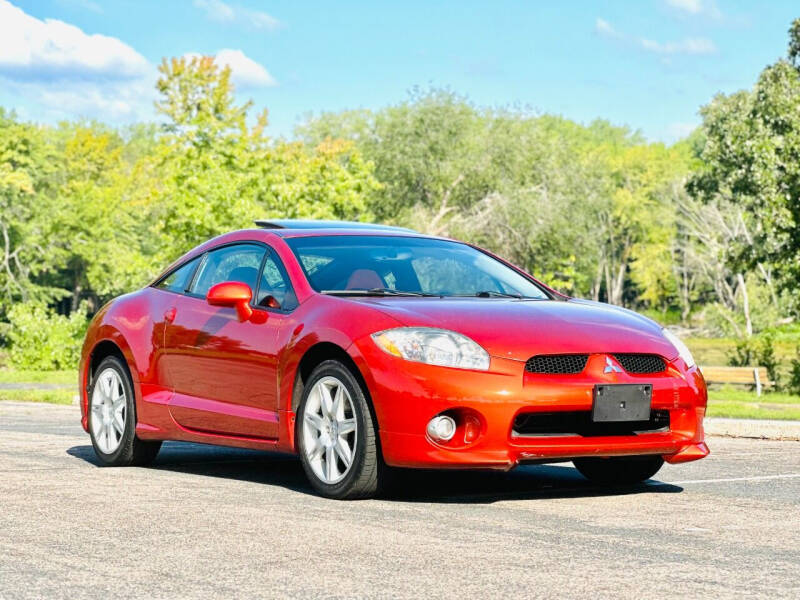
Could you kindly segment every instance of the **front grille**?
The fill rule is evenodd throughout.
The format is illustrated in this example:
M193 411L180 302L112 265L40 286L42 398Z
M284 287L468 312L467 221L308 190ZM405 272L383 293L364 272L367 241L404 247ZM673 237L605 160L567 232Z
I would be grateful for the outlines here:
M539 355L531 357L526 363L525 368L528 372L540 374L576 374L582 372L585 367L588 360L588 354L561 354L557 355Z
M517 436L542 436L577 435L585 437L634 435L638 433L644 433L668 430L670 425L669 410L651 410L650 420L642 421L616 422L593 422L591 411L530 412L520 414L514 419L513 428L513 434Z
M614 357L620 364L626 372L634 374L646 374L663 372L666 368L666 363L661 357L651 354L637 354L629 353L627 354L614 354Z

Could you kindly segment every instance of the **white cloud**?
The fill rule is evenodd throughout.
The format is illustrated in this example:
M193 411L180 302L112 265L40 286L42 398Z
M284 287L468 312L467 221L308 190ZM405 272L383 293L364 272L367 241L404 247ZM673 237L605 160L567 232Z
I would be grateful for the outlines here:
M215 61L218 65L230 67L231 71L231 80L238 89L247 89L268 87L277 85L277 81L272 76L262 65L245 55L241 50L227 49L220 49L215 56ZM189 58L201 55L197 53L188 53L184 55Z
M675 122L668 125L666 132L666 138L670 141L676 141L684 138L691 134L699 125L698 123L680 122Z
M692 14L698 14L702 12L703 8L701 0L666 0L666 4L671 7Z
M0 0L0 85L11 95L27 103L52 119L82 117L123 121L151 116L154 93L155 70L141 54L117 38L96 34L88 34L76 26L54 19L37 19L5 0Z
M639 42L642 48L661 54L682 54L695 55L712 54L716 52L716 47L711 40L704 38L689 38L676 42L672 42L660 43L649 39L641 38Z
M101 14L104 12L102 6L95 2L91 0L58 0L58 3L63 5L70 6L96 13Z
M210 19L221 23L238 24L257 29L275 30L282 24L278 20L265 12L232 6L220 0L194 0L194 6L199 9L203 10Z
M207 16L211 19L220 22L231 22L235 20L235 12L230 6L219 0L194 0L194 6L206 12Z
M27 80L56 79L73 80L98 78L113 79L125 79L139 77L148 70L148 63L144 57L119 39L99 34L87 34L77 27L55 19L40 20L27 14L6 0L0 0L0 74L12 80Z
M231 78L234 84L240 87L267 87L277 85L277 82L263 66L248 57L241 50L223 49L216 54L216 61L221 65L229 66L231 69Z
M605 35L614 36L618 35L612 26L608 22L601 18L596 18L595 30L599 33Z
M46 88L39 90L37 98L42 104L48 107L51 113L60 114L65 118L77 116L95 118L117 122L128 122L152 117L152 105L156 97L153 83L149 78L133 82L128 82L124 85L111 84L72 85Z
M76 26L58 20L33 18L6 0L0 0L0 89L10 98L17 99L21 107L27 106L30 113L49 120L57 120L84 117L121 123L153 118L153 103L156 98L155 82L158 75L155 67L134 49L118 39L102 35L86 33ZM241 50L223 49L216 54L217 63L231 67L231 79L238 89L257 88L277 85L276 81L262 65L248 57Z
M676 12L688 17L707 17L714 20L723 20L722 13L713 0L665 0L665 4Z
M608 22L597 17L595 24L595 32L604 37L617 40L634 46L642 50L662 55L684 54L689 55L704 55L716 53L717 49L714 42L706 38L688 38L678 41L659 42L648 38L632 36L619 32Z

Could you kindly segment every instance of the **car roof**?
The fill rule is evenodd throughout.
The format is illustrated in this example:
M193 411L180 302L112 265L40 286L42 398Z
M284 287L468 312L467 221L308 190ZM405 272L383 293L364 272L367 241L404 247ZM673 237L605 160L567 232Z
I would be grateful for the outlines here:
M254 222L259 228L241 229L221 234L202 243L188 251L163 270L153 282L158 281L178 266L210 250L227 244L254 241L266 242L273 236L282 238L328 236L382 236L413 237L430 239L447 240L444 238L425 234L406 228L358 222L319 220L287 220L258 220Z
M405 234L424 235L411 229L389 225L347 221L322 220L278 219L276 220L256 220L255 223L259 228L268 230L272 233L285 237L305 236L317 234L350 233L367 234L371 233L380 234Z

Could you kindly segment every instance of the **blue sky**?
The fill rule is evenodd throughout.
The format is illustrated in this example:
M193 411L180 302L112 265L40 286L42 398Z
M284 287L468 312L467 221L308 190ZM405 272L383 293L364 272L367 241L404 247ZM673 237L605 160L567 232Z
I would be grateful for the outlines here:
M269 109L271 134L290 136L296 123L307 113L350 108L376 108L404 100L413 86L448 87L482 106L520 105L584 122L600 117L641 130L649 139L672 142L699 123L698 108L717 93L751 87L761 69L785 54L788 26L800 13L798 1L649 0L604 2L580 1L392 2L259 2L252 0L129 0L116 2L97 0L0 0L0 106L16 109L23 119L47 122L86 116L115 124L153 118L155 70L162 58L190 53L212 54L231 66L239 97Z

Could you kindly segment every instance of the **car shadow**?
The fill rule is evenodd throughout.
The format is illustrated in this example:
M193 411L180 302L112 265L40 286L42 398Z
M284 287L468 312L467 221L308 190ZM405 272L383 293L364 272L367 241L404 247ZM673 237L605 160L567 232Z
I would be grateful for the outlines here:
M567 464L521 466L509 472L444 470L417 470L395 469L391 470L390 483L381 497L388 500L404 502L487 504L505 500L521 500L541 498L564 498L614 496L642 494L681 493L683 487L653 480L634 485L620 486L603 486L591 483ZM190 474L281 486L301 493L314 494L298 459L291 455L189 443L165 442L157 458L148 468ZM81 445L67 449L69 455L95 465L100 466L91 445Z

